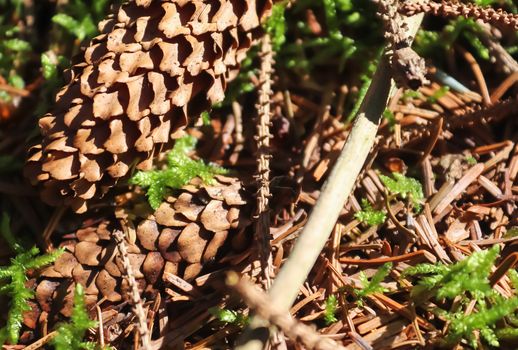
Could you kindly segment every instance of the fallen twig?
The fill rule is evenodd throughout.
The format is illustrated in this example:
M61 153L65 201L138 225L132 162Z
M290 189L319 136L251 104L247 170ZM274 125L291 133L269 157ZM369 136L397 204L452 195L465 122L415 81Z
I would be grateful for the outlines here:
M226 284L240 294L248 306L257 313L257 315L274 325L278 326L288 337L294 340L299 341L308 349L327 350L343 349L345 348L333 340L325 337L315 331L310 327L294 319L288 312L275 308L267 295L251 283L244 279L240 279L236 272L227 274Z
M516 30L518 29L518 15L506 12L501 9L495 9L491 7L482 7L472 4L454 3L450 1L443 1L440 3L432 1L422 1L412 2L408 1L402 2L399 11L407 15L412 15L424 12L424 13L438 15L446 17L457 17L461 16L468 18L478 19L491 24L508 26Z
M261 60L260 75L259 102L257 106L258 112L257 135L256 134L257 150L257 171L256 180L258 184L256 216L255 235L256 239L260 242L258 254L262 264L264 280L266 288L271 287L272 260L269 227L269 210L268 203L270 195L269 181L271 153L269 155L270 136L270 113L271 80L273 57L273 53L269 35L265 34L261 41L261 49L260 56Z
M129 296L132 302L133 310L138 322L137 327L140 337L140 344L143 350L149 350L152 348L150 342L149 331L147 325L146 313L144 309L136 281L134 276L133 269L130 262L125 241L125 237L122 231L117 230L113 233L117 242L117 247L126 273L126 277L131 290L130 295Z

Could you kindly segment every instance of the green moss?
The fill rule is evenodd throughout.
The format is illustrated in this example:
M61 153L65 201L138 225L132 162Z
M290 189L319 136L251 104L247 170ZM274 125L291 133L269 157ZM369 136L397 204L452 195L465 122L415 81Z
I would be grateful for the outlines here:
M76 284L74 295L74 306L72 312L71 318L69 323L64 323L59 326L57 330L57 335L50 341L56 350L92 350L96 348L96 344L92 342L85 342L83 339L87 330L97 326L97 322L90 319L87 312L84 299L84 290L81 284Z
M336 296L334 295L329 295L325 302L324 316L324 320L327 326L334 323L338 321L338 320L335 315L336 315L338 307L338 301Z
M220 321L227 324L232 324L237 325L241 327L246 326L249 322L249 317L241 312L224 308L214 307L208 310L210 314L217 318Z
M67 2L65 6L60 9L60 12L52 17L52 22L53 22L61 27L80 41L91 38L98 33L97 23L105 17L108 11L108 7L112 2L116 4L119 1L101 0L86 1L82 0L72 0Z
M465 159L467 163L467 164L472 166L476 164L477 164L477 162L476 158L475 158L471 155L467 156L466 155Z
M447 86L442 86L437 90L432 94L432 95L427 98L427 102L431 104L437 103L438 100L442 97L449 91L449 87Z
M142 171L137 172L131 179L129 183L141 186L146 189L149 202L153 209L157 209L160 205L167 194L169 189L178 189L185 185L191 180L196 177L200 177L205 183L210 183L214 175L219 174L225 174L227 171L219 166L207 164L201 160L194 160L186 154L193 149L196 143L196 139L190 136L186 136L176 141L174 148L167 154L167 164L165 168L160 170Z
M498 245L493 248L474 253L466 259L451 265L440 264L420 264L405 270L404 275L417 275L421 276L418 285L427 290L433 290L437 298L441 299L443 298L452 299L464 293L469 293L475 297L481 293L484 295L488 294L492 289L489 283L489 274L499 251Z
M7 321L5 326L0 329L0 344L7 342L13 345L17 344L19 337L19 333L22 326L23 313L30 310L30 306L27 302L34 296L34 291L24 285L28 279L27 274L29 270L34 270L39 269L54 262L64 251L60 249L45 255L39 255L40 251L37 247L33 247L28 250L24 250L16 241L10 230L9 220L8 216L4 214L0 226L1 233L9 244L14 248L17 254L16 257L12 258L10 266L0 267L0 294L6 294L10 299L7 315Z
M509 338L518 333L513 329L498 322L505 317L513 317L518 305L518 299L516 295L506 299L494 290L490 283L489 278L499 252L499 247L495 245L490 249L476 252L463 260L451 265L441 264L420 264L407 269L403 272L402 277L415 276L419 277L417 285L413 287L411 297L419 302L432 298L438 306L445 300L457 300L459 305L456 309L448 310L438 308L434 311L450 322L444 343L449 346L463 340L467 341L473 349L479 346L474 332L479 332L482 339L491 346L499 346L499 337ZM475 309L467 316L464 308L472 300L476 300ZM518 283L518 277L515 271L511 271L509 276L515 288Z
M354 217L360 221L365 223L370 226L380 225L384 223L386 218L386 214L382 211L374 210L372 206L367 199L363 198L361 204L362 210L355 213Z
M405 175L395 172L391 174L393 178L380 174L379 176L381 180L391 194L396 195L404 199L409 198L414 207L417 211L421 211L421 203L424 197L422 186L419 181L413 178L407 177Z
M285 9L288 1L283 1L273 5L272 12L265 25L265 29L271 37L272 47L274 51L279 51L282 45L286 42L286 37L285 36L286 32Z
M367 277L363 271L360 272L359 277L362 287L361 289L354 289L354 293L358 299L358 305L363 306L363 300L365 297L374 293L383 293L388 290L382 286L381 287L381 282L388 276L393 267L392 263L386 263L380 267L372 277L370 280Z

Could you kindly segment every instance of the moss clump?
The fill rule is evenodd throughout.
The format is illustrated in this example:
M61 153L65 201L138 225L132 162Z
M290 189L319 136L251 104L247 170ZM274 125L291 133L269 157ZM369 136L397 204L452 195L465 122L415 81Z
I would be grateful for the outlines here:
M446 265L441 263L435 264L420 264L405 270L401 276L419 276L418 284L412 289L411 297L418 302L425 300L434 299L439 306L444 300L458 300L458 307L453 309L453 311L437 308L435 312L450 322L444 342L447 345L455 344L463 340L467 341L471 347L475 348L479 345L475 333L478 332L488 345L499 347L499 338L512 338L514 334L518 334L514 327L502 327L499 321L506 317L513 318L514 313L518 307L518 297L504 298L491 287L489 276L499 253L499 247L495 246L490 249L473 253L472 255L454 264ZM466 307L472 300L476 301L474 311L466 315ZM518 279L511 273L510 277L516 290Z
M210 183L214 175L219 174L224 174L228 171L220 167L206 163L201 160L194 160L186 154L195 148L196 140L193 136L186 136L176 141L174 148L167 154L167 163L164 169L159 170L143 171L137 172L130 181L131 184L138 185L146 189L149 202L153 209L157 209L168 192L169 189L178 189L185 185L191 180L196 177L200 177L205 183Z
M386 218L386 214L382 211L374 210L372 206L367 199L363 198L361 204L362 210L355 213L355 218L362 222L366 223L367 225L372 226L379 225L384 223Z
M84 299L84 289L80 284L76 284L74 296L74 305L70 322L68 323L61 324L57 330L57 335L50 341L56 350L92 350L96 348L96 344L92 342L87 342L83 341L84 335L88 329L97 326L97 322L90 319L87 312Z
M43 255L39 255L40 251L37 247L33 247L28 250L26 250L16 242L9 228L9 217L4 214L0 226L0 231L6 240L17 254L16 257L12 258L10 266L0 267L0 294L7 295L10 299L6 325L0 329L0 344L7 342L13 345L17 344L19 339L19 333L22 326L23 313L31 309L27 301L34 297L34 291L25 285L28 280L27 275L29 271L39 269L54 262L64 251L59 249L48 254Z

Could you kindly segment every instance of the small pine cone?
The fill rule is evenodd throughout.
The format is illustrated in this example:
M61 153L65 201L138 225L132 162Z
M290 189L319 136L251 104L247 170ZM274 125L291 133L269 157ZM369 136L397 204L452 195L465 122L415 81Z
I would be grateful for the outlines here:
M118 197L120 203L118 218L126 222L129 228L126 238L128 256L133 268L136 281L143 296L149 300L162 289L167 280L166 273L175 275L190 282L202 273L218 267L221 258L242 252L249 246L251 236L245 231L249 224L249 209L246 205L245 193L240 182L234 178L217 176L213 184L203 185L193 182L166 199L156 211L152 211L143 196L129 199ZM104 299L103 308L129 300L129 289L121 259L117 252L116 241L112 232L119 229L115 219L110 222L104 221L94 226L81 229L60 244L67 250L55 263L42 271L36 285L35 305L33 309L47 312L51 318L71 317L74 283L80 283L84 286L87 305L92 305ZM25 322L27 327L36 323ZM38 315L27 318L32 319Z
M39 123L43 138L42 143L31 148L24 174L34 183L42 185L42 199L52 205L67 205L77 212L86 212L88 201L101 197L122 178L128 175L132 166L142 170L149 169L154 155L171 147L175 132L184 127L190 118L196 118L213 104L223 99L226 83L236 75L240 63L254 39L261 33L260 22L272 7L271 0L187 0L135 0L124 3L115 15L109 17L98 26L102 34L93 39L84 53L83 61L71 68L67 85L58 93L53 111L40 119Z

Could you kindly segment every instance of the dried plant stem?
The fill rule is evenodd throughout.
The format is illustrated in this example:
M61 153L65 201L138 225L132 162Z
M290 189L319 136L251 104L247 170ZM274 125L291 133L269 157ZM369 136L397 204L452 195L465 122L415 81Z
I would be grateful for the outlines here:
M122 261L128 283L131 289L130 296L133 308L133 311L137 319L137 329L139 333L140 345L143 350L150 350L151 348L149 332L147 325L147 319L136 281L134 276L133 269L130 262L125 241L125 237L122 231L117 230L114 233L117 243L117 247Z
M306 349L327 350L346 349L330 338L326 338L308 326L291 317L289 312L279 310L272 306L272 302L266 293L262 292L259 288L244 279L240 279L236 273L229 273L227 276L227 285L236 291L250 308L256 312L258 316L277 326L291 339L302 343Z
M260 70L260 75L259 102L257 106L258 112L257 135L256 134L257 150L257 173L256 178L258 185L255 234L257 241L260 242L259 251L259 255L263 269L265 285L268 289L271 285L272 260L269 228L270 226L268 201L270 196L269 179L271 154L269 153L270 139L270 118L271 110L270 106L271 86L271 81L273 57L273 53L270 40L270 36L266 33L261 40L261 48L260 57L261 61Z
M457 17L462 16L466 18L479 19L484 22L496 25L500 25L509 26L515 30L518 30L518 15L506 12L501 9L495 9L491 7L481 7L471 3L466 4L458 2L444 1L440 3L426 0L426 1L421 0L416 2L404 1L399 8L400 12L407 15L412 15L424 12L424 13L438 15L446 17Z
M49 342L51 340L58 334L57 331L52 331L54 332L49 333L33 343L25 347L24 348L24 349L31 350L35 350L39 349Z
M326 243L332 231L342 209L352 190L370 150L374 143L378 125L391 91L391 72L386 58L382 59L354 122L352 129L337 161L323 187L320 195L297 241L293 250L277 276L272 287L269 292L272 308L280 312L286 312L294 302L302 285ZM254 318L249 327L238 342L236 349L247 350L262 349L267 341L269 332L264 327L266 322ZM422 21L422 15L408 18L409 36L414 36Z

